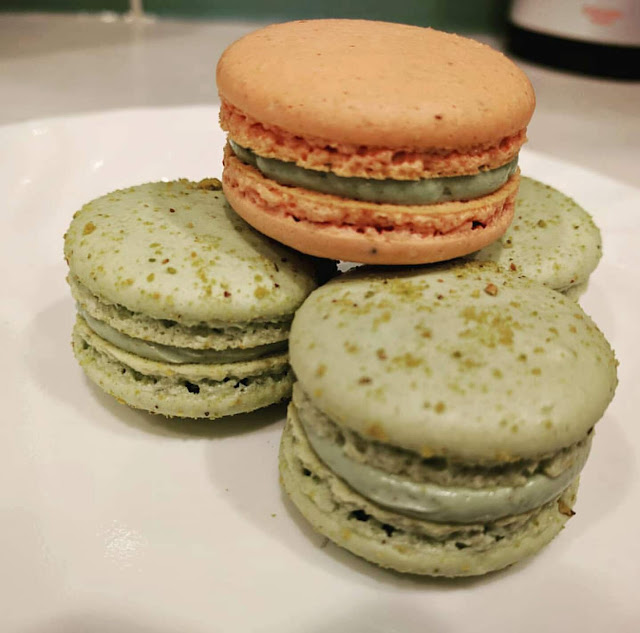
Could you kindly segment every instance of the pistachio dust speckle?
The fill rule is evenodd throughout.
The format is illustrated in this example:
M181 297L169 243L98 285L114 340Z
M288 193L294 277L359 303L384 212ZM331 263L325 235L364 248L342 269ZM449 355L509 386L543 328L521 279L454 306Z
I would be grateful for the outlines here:
M615 359L606 340L580 308L561 294L489 262L462 265L458 262L413 269L360 268L342 275L315 291L297 312L293 325L290 346L291 365L303 388L312 396L315 405L331 418L366 437L418 452L426 445L439 452L445 445L453 456L483 461L495 459L497 454L510 458L545 454L580 440L600 417L616 384ZM541 433L542 420L550 420L552 429ZM495 294L484 291L491 284L498 290Z
M577 287L579 291L573 291L572 298L577 297L581 287L595 268L602 255L602 246L600 232L588 212L561 192L533 179L522 177L517 198L514 221L501 239L469 256L465 259L479 261L493 261L518 274L522 274L561 292Z
M75 216L65 238L65 254L70 267L80 282L105 301L160 319L168 319L186 324L209 323L242 323L255 320L278 320L293 313L317 283L315 262L267 239L253 230L231 210L222 194L219 179L208 179L197 184L184 180L144 184L118 191L88 203ZM229 293L217 301L213 300L215 286Z

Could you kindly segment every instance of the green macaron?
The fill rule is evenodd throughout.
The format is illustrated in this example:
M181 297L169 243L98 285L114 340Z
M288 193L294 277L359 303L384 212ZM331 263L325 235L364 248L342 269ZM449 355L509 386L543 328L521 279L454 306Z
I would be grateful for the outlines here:
M281 479L286 492L310 523L334 542L375 563L402 572L449 576L477 575L505 567L539 550L558 533L572 512L580 472L588 455L594 428L613 396L617 381L615 356L601 332L575 302L540 284L489 262L445 265L393 272L361 268L335 279L312 293L294 317L290 339L291 363L297 379L280 450Z
M602 253L601 233L590 215L572 199L554 188L531 178L521 176L513 221L506 233L494 243L467 257L468 261L493 261L565 294L576 301L586 289L589 276L599 263Z
M79 311L73 335L73 351L89 378L114 397L130 406L169 416L214 418L264 407L291 395L292 376L288 363L287 345L291 320L296 309L317 285L323 266L260 235L235 214L227 204L217 179L195 183L184 180L151 183L116 191L88 203L75 214L65 238L64 251L69 267L68 281Z

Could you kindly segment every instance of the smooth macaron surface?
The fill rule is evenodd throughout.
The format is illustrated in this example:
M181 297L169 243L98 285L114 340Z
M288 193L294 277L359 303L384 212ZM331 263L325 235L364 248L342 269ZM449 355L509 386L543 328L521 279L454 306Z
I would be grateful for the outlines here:
M254 320L278 320L293 313L316 284L314 269L309 260L259 234L234 213L227 203L222 192L184 181L145 184L110 193L87 204L75 215L65 238L65 254L73 277L101 300L153 318L173 320L185 325L246 322Z
M493 261L505 268L509 268L556 290L564 292L585 283L598 264L602 255L602 242L600 232L589 213L573 200L555 188L528 177L521 176L519 191L516 198L514 220L503 236L492 244L469 256L468 260Z
M539 456L580 441L600 418L613 395L616 384L616 362L610 346L592 321L574 302L539 284L501 269L492 263L460 265L444 265L399 271L361 269L340 277L314 292L295 315L290 338L290 359L297 378L314 404L334 421L364 436L427 456L442 455L478 462L498 461Z
M217 83L221 98L268 127L274 126L302 136L315 136L339 144L391 147L456 149L491 144L526 127L535 104L533 89L525 75L506 57L485 45L454 35L420 27L362 20L309 20L272 25L247 35L230 46L221 57L217 69Z

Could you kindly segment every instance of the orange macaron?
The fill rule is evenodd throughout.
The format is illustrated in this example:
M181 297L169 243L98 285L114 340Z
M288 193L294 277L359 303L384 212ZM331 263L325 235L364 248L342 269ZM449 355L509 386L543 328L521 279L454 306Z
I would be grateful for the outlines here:
M502 54L476 41L427 28L362 20L309 20L267 26L238 40L225 50L217 66L217 83L221 101L220 123L228 135L222 182L227 199L236 212L261 232L304 253L335 259L378 264L414 264L446 260L478 250L499 238L511 223L519 178L517 157L536 103L532 86L523 72Z

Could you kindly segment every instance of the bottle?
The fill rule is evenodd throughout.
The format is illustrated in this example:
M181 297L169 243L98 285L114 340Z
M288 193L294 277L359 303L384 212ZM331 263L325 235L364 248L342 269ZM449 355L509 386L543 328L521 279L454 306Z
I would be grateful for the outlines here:
M631 80L640 79L640 0L513 0L509 15L508 50L517 56L545 65L591 75Z

